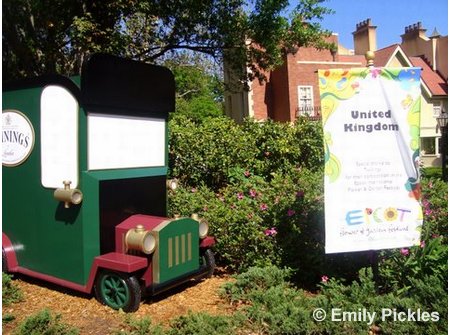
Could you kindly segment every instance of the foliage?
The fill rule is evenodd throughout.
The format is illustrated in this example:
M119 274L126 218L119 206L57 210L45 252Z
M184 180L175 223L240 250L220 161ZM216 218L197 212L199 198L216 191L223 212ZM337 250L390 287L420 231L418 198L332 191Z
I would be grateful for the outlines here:
M243 320L239 313L232 317L216 315L218 316L213 316L206 313L195 313L189 312L187 315L178 317L170 321L169 327L165 329L160 325L154 325L148 317L140 319L127 315L122 326L120 331L115 332L115 334L120 335L180 335L184 334L207 335L211 334L224 335L234 334L236 330L241 324Z
M22 301L23 299L23 294L19 288L13 283L12 278L11 276L3 272L2 273L2 303L5 307L13 303Z
M381 251L380 274L380 285L383 290L394 290L407 291L413 289L415 281L419 278L427 276L438 279L447 288L448 276L448 231L447 184L439 179L428 179L424 178L422 181L422 204L424 215L424 219L422 231L422 240L420 245L402 249Z
M165 333L163 329L160 325L153 325L151 319L148 317L143 317L142 319L138 319L133 316L129 314L126 314L123 324L120 330L115 332L116 335L144 335L148 334L157 335L164 335Z
M178 51L190 50L208 55L220 61L225 57L229 65L241 75L244 82L248 77L262 77L264 71L279 65L285 53L294 51L297 46L312 45L322 48L331 48L322 38L329 33L323 30L318 23L330 10L321 6L322 0L301 0L288 18L289 2L284 0L271 1L261 0L254 2L240 0L190 1L137 1L113 0L89 1L57 0L49 4L43 1L5 0L3 4L3 65L4 77L9 79L50 73L73 74L79 73L82 62L91 52L104 52L148 62L166 58Z
M243 321L239 314L234 315L231 319L231 317L216 315L218 316L213 316L206 313L189 313L188 315L179 317L170 322L171 329L167 333L170 335L188 335L192 334L201 335L208 335L212 334L223 335L235 334L237 329Z
M437 277L423 277L423 279L415 279L416 289L407 294L400 292L379 293L370 268L360 269L358 281L354 281L349 285L344 285L338 280L332 279L322 284L320 293L315 299L316 307L324 309L330 317L334 312L338 319L342 320L342 312L355 312L355 319L349 322L335 321L328 317L320 324L320 328L327 334L335 334L339 333L358 334L367 333L370 325L369 318L362 314L366 312L374 313L374 325L380 328L383 334L440 334L447 331L447 299L442 298L447 295L442 284ZM421 316L425 313L439 313L432 316L436 320L421 321ZM440 296L439 301L434 300L437 296L430 292L439 292ZM400 316L409 319L401 321ZM433 288L427 287L428 282Z
M216 191L229 183L229 179L238 168L269 181L275 173L281 174L289 173L294 169L304 168L322 170L323 155L322 132L320 123L299 118L293 125L285 123L277 123L272 121L258 122L252 119L247 119L243 125L238 125L233 121L225 117L206 120L198 124L183 116L176 116L169 122L170 140L169 164L171 168L171 176L178 179L185 185L194 187L202 183Z
M404 248L400 250L382 252L382 260L380 264L380 268L381 284L384 284L383 289L387 291L406 291L412 289L415 279L427 276L438 278L443 285L447 286L448 262L448 246L443 243L443 237L437 237L422 242L421 246L416 246L409 248Z
M255 155L252 151L253 146L251 134L245 132L230 119L225 117L208 119L199 124L182 115L175 115L169 123L170 139L169 146L169 165L171 169L171 177L179 179L184 185L194 187L203 183L215 190L225 185L231 168L250 166Z
M320 183L321 173L314 173L308 170L294 170L287 174L281 174L273 173L271 181L266 181L261 177L252 175L247 171L235 168L229 176L230 184L216 192L203 185L197 188L193 188L180 186L176 191L171 193L169 199L169 206L173 214L190 215L190 213L197 213L209 222L211 234L216 237L216 256L222 264L227 265L236 270L258 265L280 264L282 259L303 259L299 252L298 239L302 232L309 226L314 226L312 219L320 208L322 201L320 194L321 187L314 187Z
M236 281L225 284L220 294L231 303L236 305L248 320L246 327L257 333L270 334L367 334L374 326L380 329L383 334L442 334L446 332L448 307L445 288L437 277L427 276L422 279L415 279L415 289L407 293L392 292L380 295L378 291L370 268L364 268L359 271L358 278L348 285L339 280L325 278L318 293L313 295L297 289L288 282L289 270L272 267L252 268L246 272L235 276ZM326 312L325 320L319 322L313 320L313 311L319 308ZM353 312L353 319L342 320L343 312ZM400 321L399 317L409 317L407 321ZM431 316L427 321L423 321L428 312ZM367 313L373 314L373 321L368 317Z
M172 58L165 61L163 65L169 68L174 74L176 86L176 113L180 113L187 116L194 121L197 122L207 117L215 117L223 115L223 85L218 75L212 60L200 54L196 54L185 52L179 54Z
M74 335L79 334L79 330L66 324L61 321L61 314L54 315L47 309L45 309L29 317L19 325L19 327L15 329L14 334L17 335Z
M427 240L442 235L444 243L448 243L448 184L440 179L434 178L423 178L422 183L422 204L424 217L423 240Z
M438 179L442 178L442 167L424 167L422 168L421 169L421 176L427 179L431 178L436 179Z

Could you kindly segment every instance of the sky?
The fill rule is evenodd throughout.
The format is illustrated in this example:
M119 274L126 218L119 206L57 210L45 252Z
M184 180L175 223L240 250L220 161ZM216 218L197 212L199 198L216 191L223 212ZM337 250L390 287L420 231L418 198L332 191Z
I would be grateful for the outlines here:
M377 38L377 50L397 43L401 43L401 35L404 34L405 27L414 24L418 22L422 22L422 27L426 30L425 34L429 37L432 33L435 27L442 36L448 36L448 0L364 0L326 0L321 6L332 9L336 12L325 16L324 20L320 22L322 27L331 31L339 34L339 43L349 49L353 49L353 33L356 29L356 24L371 17L372 25L377 26L376 32Z

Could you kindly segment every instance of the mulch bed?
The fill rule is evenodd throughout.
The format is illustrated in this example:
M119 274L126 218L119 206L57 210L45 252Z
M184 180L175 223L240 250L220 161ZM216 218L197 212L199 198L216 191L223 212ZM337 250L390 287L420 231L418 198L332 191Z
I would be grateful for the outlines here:
M90 334L107 335L121 329L125 314L102 305L92 296L85 295L24 277L20 276L12 281L23 292L24 300L2 308L3 315L12 314L15 319L2 325L3 334L11 334L18 324L28 317L46 308L50 309L52 313L61 314L63 322L79 329L81 334ZM176 317L188 314L189 311L196 312L206 312L212 315L230 315L234 309L218 296L219 288L226 282L232 280L230 276L219 271L219 274L200 282L191 281L182 286L142 302L138 311L132 314L137 318L150 317L153 323L160 323L164 326L168 326L170 320Z

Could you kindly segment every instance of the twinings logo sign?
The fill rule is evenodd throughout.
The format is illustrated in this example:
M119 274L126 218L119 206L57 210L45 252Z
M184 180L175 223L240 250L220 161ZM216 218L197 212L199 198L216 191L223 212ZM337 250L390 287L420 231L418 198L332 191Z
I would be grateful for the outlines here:
M11 110L4 110L2 114L2 164L5 166L17 166L24 162L32 152L34 144L34 131L31 123L27 117L19 111Z

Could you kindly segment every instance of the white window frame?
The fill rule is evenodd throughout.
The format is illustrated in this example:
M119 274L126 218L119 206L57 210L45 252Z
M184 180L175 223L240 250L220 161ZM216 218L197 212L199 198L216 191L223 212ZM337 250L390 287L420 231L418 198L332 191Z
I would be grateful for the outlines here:
M298 108L300 113L304 115L314 116L314 93L313 86L309 85L299 85L297 89L298 95Z
M433 117L436 118L440 116L442 111L442 102L440 101L436 102L433 102Z

